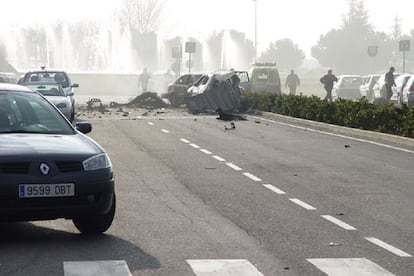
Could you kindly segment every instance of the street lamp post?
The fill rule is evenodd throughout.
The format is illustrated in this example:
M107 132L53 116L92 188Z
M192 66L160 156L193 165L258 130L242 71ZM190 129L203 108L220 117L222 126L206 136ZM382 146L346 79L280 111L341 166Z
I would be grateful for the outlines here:
M257 0L253 0L253 1L255 4L255 28L254 33L255 31L254 38L254 50L255 52L254 57L254 61L256 64L257 60Z

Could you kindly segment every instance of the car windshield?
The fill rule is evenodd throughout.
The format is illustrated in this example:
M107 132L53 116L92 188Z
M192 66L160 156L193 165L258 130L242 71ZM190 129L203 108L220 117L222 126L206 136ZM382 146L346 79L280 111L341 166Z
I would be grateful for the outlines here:
M24 82L44 82L57 83L61 84L63 88L64 88L68 86L68 81L64 73L60 72L46 71L42 71L38 72L28 72L24 77Z
M73 134L74 131L70 125L52 105L39 95L35 93L21 92L11 91L13 92L8 92L0 91L0 134L5 133L34 133L57 134Z
M356 88L360 86L361 82L361 78L359 77L344 77L342 81L342 87L349 88Z
M46 83L47 84L33 84L29 83L27 84L23 84L27 87L33 90L40 92L42 95L47 96L66 96L60 85L54 83L50 84Z

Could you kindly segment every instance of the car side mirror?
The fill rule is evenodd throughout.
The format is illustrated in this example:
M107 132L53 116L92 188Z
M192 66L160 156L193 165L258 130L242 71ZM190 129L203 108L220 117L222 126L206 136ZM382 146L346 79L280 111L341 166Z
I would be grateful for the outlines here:
M76 127L77 130L84 134L90 133L92 131L92 127L91 123L87 122L77 122L75 127Z
M74 92L69 92L71 93L67 93L67 96L74 96Z
M78 88L79 86L80 85L76 83L71 86L73 88Z

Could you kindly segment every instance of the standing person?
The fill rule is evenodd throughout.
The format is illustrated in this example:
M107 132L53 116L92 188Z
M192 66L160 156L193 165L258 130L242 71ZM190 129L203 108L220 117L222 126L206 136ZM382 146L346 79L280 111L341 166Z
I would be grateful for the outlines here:
M141 86L142 90L143 93L147 92L147 90L148 82L151 77L147 71L147 67L146 69L145 67L143 73L139 76L138 85Z
M393 86L396 86L394 79L394 73L395 69L394 67L390 67L389 71L385 74L385 77L386 99L388 101L390 100L393 94L392 89Z
M329 69L327 74L323 76L320 80L321 83L324 84L324 87L327 93L324 99L325 100L332 101L332 91L334 83L338 81L338 78L333 74L331 69Z
M287 77L285 84L285 88L287 88L287 86L289 86L290 92L291 95L295 95L297 86L301 85L300 84L300 81L298 75L294 73L294 70L292 69Z

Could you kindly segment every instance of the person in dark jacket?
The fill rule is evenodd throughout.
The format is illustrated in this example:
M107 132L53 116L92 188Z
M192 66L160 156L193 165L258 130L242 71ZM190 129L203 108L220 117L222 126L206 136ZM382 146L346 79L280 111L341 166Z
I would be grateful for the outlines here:
M393 86L396 86L394 79L394 73L395 69L394 67L390 67L389 71L385 74L385 81L386 95L386 99L388 102L391 98L393 94L392 89Z
M332 101L332 91L334 83L338 81L338 78L333 74L331 69L329 69L327 74L323 76L320 80L321 83L324 84L324 87L327 93L324 99L325 100Z
M294 73L294 70L291 70L289 75L287 77L285 84L285 88L289 86L290 92L291 95L295 95L297 86L298 86L300 85L300 81L298 75Z

